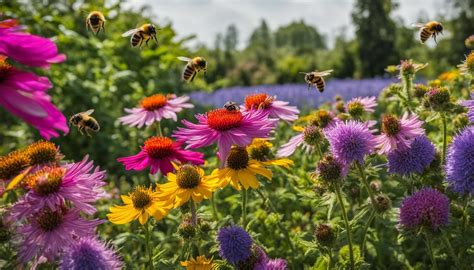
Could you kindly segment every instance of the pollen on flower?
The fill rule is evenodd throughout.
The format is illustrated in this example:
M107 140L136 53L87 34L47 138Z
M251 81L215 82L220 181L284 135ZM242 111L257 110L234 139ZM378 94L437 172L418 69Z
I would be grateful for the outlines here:
M167 96L165 96L161 94L156 94L149 97L147 97L141 100L140 104L141 106L142 107L148 111L152 111L157 110L163 107L167 104L168 99Z
M196 166L186 164L181 166L178 170L176 175L177 183L180 188L189 189L195 188L199 185L201 180L201 176Z
M469 72L474 73L474 51L472 51L466 58L465 65L466 63L466 68Z
M37 193L43 196L59 191L65 172L65 168L55 167L46 167L34 173L27 176L25 180L26 185Z
M254 139L251 145L249 145L247 149L249 154L251 158L260 161L265 161L269 159L271 155L271 149L273 145L271 143L264 139L260 139L256 138L258 139Z
M207 119L209 127L216 130L223 131L229 130L233 128L239 127L243 117L241 111L230 111L226 109L223 108L210 111L207 114L208 119Z
M48 209L44 209L38 216L37 214L36 222L40 228L44 231L49 232L47 231L52 231L55 229L62 223L64 215L63 211L67 211L65 210L59 210L55 211Z
M160 159L168 156L172 154L173 150L173 142L170 138L166 137L152 137L148 139L144 142L144 147L147 153L150 157Z
M401 128L401 124L399 120L394 116L389 115L385 115L382 119L382 130L386 135L391 136L397 135Z
M136 209L141 210L151 203L152 202L151 193L151 189L148 188L148 189L142 186L137 186L134 190L130 195L133 205Z
M28 156L23 153L25 152L19 151L15 151L5 156L0 157L0 179L9 179L19 174L24 168L28 166L29 162L29 160Z
M227 166L233 170L237 170L244 169L248 167L249 160L249 156L247 151L245 147L243 147L233 146L230 151L229 155L227 158Z
M273 101L273 98L264 93L259 93L255 94L246 96L245 101L245 105L247 110L254 109L265 109L270 107Z
M57 147L54 143L46 141L39 141L29 145L26 149L26 153L30 160L30 165L36 165L49 163L54 162L58 160L58 154L59 152Z
M3 55L0 54L0 78L7 74L12 68L12 66L6 62L7 58L7 57Z
M364 112L364 107L362 103L357 101L353 101L355 102L350 102L348 105L348 112L351 116L356 117L357 117L361 116Z

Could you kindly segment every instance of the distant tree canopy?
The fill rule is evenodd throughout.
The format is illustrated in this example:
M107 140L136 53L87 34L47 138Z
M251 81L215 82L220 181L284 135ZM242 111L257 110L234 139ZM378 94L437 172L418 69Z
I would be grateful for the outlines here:
M274 35L275 39L275 45L278 47L288 47L294 50L298 53L307 52L317 49L326 49L325 39L318 31L315 27L308 25L303 21L298 22L293 22L286 26L281 27L276 31Z

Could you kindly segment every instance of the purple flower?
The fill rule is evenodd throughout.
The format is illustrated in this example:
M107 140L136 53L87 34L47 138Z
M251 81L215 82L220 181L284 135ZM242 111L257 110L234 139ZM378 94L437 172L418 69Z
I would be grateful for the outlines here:
M51 261L67 248L76 242L78 237L89 237L94 235L95 227L103 222L97 219L91 220L87 220L81 217L78 209L68 209L64 207L54 212L47 208L40 211L36 214L28 218L28 223L19 227L17 232L21 239L19 254L19 259L23 262L28 262L36 256L44 256Z
M363 164L365 155L371 154L376 146L376 139L369 129L368 124L357 121L349 120L351 121L337 123L335 127L326 132L326 136L329 142L331 151L335 158L346 165L350 165L354 160Z
M447 181L452 189L456 192L463 194L467 193L474 194L474 127L468 127L462 131L459 135L455 136L453 141L449 147L447 155L445 168Z
M45 167L27 176L24 180L29 190L25 196L13 206L12 214L19 219L33 214L43 208L48 208L53 211L61 208L64 204L66 200L71 202L81 211L87 214L92 214L96 212L96 208L92 204L105 195L105 193L102 187L106 184L103 180L106 175L105 171L100 171L98 167L94 168L93 161L88 161L88 155L80 162L65 165L61 167Z
M384 116L382 120L382 134L377 136L377 147L380 148L379 154L383 154L388 153L396 149L404 149L408 148L412 141L417 137L425 133L424 129L422 128L423 122L418 119L417 115L410 115L406 112L399 121L397 117L389 115Z
M284 101L276 100L276 96L270 96L265 93L257 93L246 96L245 101L245 106L241 106L241 109L246 110L261 110L268 111L270 117L274 118L278 118L287 121L293 121L298 118L299 110L294 106L288 106L289 102Z
M471 95L471 100L467 100L462 102L462 105L469 109L467 114L470 122L473 123L474 123L474 92L472 92Z
M407 175L411 173L417 173L421 174L427 166L428 167L433 160L435 156L435 149L434 145L430 142L426 136L422 135L416 138L411 144L409 148L405 149L397 149L393 151L388 154L388 169L390 173L396 173L402 175Z
M219 246L219 252L220 256L228 261L234 265L249 258L252 254L252 248L253 241L248 233L242 228L238 226L230 226L221 228L218 233L217 239Z
M429 227L432 231L436 231L441 227L448 224L449 220L449 200L447 196L437 190L430 188L423 188L412 195L404 199L401 205L400 210L399 223L402 228L408 230L417 229L423 226Z
M122 269L122 263L119 257L115 254L114 250L111 249L105 244L94 237L82 238L70 246L64 253L61 260L60 269L65 270L111 270Z

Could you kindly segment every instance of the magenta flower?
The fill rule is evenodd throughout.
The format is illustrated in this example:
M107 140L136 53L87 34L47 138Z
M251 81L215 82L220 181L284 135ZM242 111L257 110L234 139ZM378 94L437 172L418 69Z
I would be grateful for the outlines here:
M299 110L294 106L288 106L289 102L282 101L276 100L276 96L269 96L264 93L259 93L255 94L249 95L245 97L245 106L241 106L241 110L261 110L268 111L269 117L273 118L277 118L281 119L285 121L293 121L298 118Z
M188 96L177 97L173 94L166 95L156 94L155 95L141 99L139 107L130 109L126 108L125 111L129 114L119 118L121 123L132 126L136 126L139 128L143 127L144 125L149 126L155 122L159 122L163 119L170 119L177 121L177 113L181 111L185 108L193 108L194 106L189 103L185 103L189 100Z
M181 149L181 142L173 142L169 137L151 137L145 141L144 145L139 153L133 156L118 158L117 160L125 165L126 170L132 170L141 171L150 166L150 174L156 174L159 170L164 175L175 170L171 162L190 163L197 165L204 164L203 154L198 152L190 151Z
M56 44L49 39L23 32L18 32L23 28L18 26L15 20L0 21L0 53L22 64L34 67L48 68L50 64L63 62L66 58L64 54L58 54L58 50Z
M66 200L74 204L77 209L87 214L93 214L97 211L93 205L98 199L104 197L105 193L102 187L106 184L103 180L106 175L105 171L100 171L98 167L94 168L93 161L88 161L88 156L85 156L83 160L80 162L55 167L48 166L41 169L34 173L28 175L24 180L29 191L25 195L25 196L14 205L12 211L12 215L19 219L32 215L41 209L49 209L53 211L57 210L63 206Z
M21 226L16 230L21 239L19 254L19 259L25 263L30 261L36 256L43 256L52 262L63 251L76 242L79 237L90 237L94 235L95 227L104 222L97 219L91 220L87 220L82 217L77 209L68 209L63 207L58 210L52 211L48 209L44 209L35 215L28 218L28 223Z
M187 146L191 148L197 148L207 146L217 142L220 159L225 161L232 145L236 145L244 147L250 144L254 138L267 138L274 127L277 120L268 118L268 112L263 110L252 110L243 112L236 110L229 110L222 108L207 112L206 114L197 114L196 117L199 123L195 124L185 120L182 121L186 128L179 128L173 135L179 142L186 142Z
M422 126L423 122L419 120L417 116L413 115L409 116L406 112L400 120L394 116L388 115L384 116L382 120L382 134L377 136L377 147L380 148L379 153L380 154L388 153L396 149L400 149L403 150L408 148L416 137L426 134Z

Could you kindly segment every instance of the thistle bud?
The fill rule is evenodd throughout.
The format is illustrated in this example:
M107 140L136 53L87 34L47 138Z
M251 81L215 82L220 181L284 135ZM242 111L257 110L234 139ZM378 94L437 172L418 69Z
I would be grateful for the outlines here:
M196 228L192 223L190 220L184 219L183 221L178 228L178 232L179 236L183 238L184 240L188 240L194 238L196 235Z
M312 146L320 144L324 137L319 127L312 125L308 125L310 126L306 126L303 132L304 141L309 145L313 145Z
M465 46L470 49L474 49L474 35L471 35L465 39Z
M326 184L329 184L338 182L342 181L344 174L344 168L342 164L336 160L335 160L333 156L329 155L326 155L320 160L318 164L317 163L316 174L317 174L319 179Z
M345 110L345 105L344 101L338 101L335 106L336 110L341 113L345 113L346 109Z
M379 192L381 189L382 185L380 181L379 180L375 180L370 182L370 188L375 192Z
M434 87L427 91L424 98L424 107L428 106L430 108L435 111L444 111L449 107L450 103L450 95L449 90L445 87Z
M429 89L429 87L423 84L415 84L414 87L414 93L415 97L420 98L420 99L423 98Z
M390 198L386 195L384 194L380 194L375 197L375 206L376 210L380 213L384 213L385 212L391 208L391 202Z
M330 225L326 224L319 224L316 228L314 233L315 235L316 240L320 245L325 246L330 246L334 243L335 237L333 230Z

